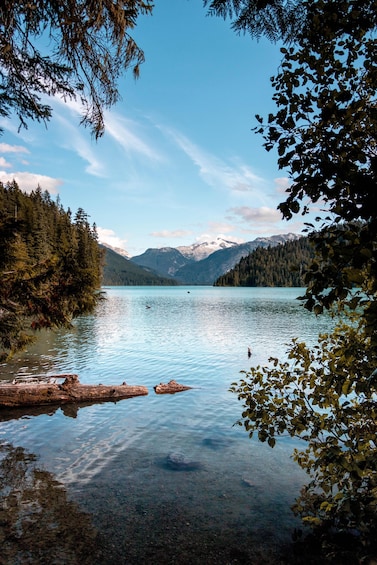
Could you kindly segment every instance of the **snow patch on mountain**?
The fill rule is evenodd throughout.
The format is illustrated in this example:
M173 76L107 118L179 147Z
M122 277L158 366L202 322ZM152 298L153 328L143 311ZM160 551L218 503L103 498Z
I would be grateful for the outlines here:
M187 258L195 261L199 261L206 258L213 253L221 249L225 249L231 247L239 245L239 243L218 237L216 240L209 242L194 243L194 244L187 246L180 246L175 249L178 249L183 256Z
M117 247L114 247L104 242L100 241L99 243L105 247L128 259L130 259L130 255L125 249Z

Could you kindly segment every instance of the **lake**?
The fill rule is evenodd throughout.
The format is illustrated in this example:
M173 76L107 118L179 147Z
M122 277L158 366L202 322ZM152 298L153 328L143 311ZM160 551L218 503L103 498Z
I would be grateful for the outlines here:
M105 287L106 297L94 315L77 319L70 331L42 332L38 343L0 368L0 379L11 379L16 375L78 373L81 383L147 385L148 396L85 406L53 407L19 411L0 411L0 443L2 504L0 511L1 564L86 564L96 565L154 563L181 564L272 563L275 552L290 541L293 529L301 526L289 508L308 478L290 458L297 441L283 437L273 449L249 438L243 428L234 424L241 415L241 405L228 386L240 377L240 371L266 362L270 356L284 358L287 343L294 337L313 344L320 333L329 329L332 321L326 316L314 317L297 299L304 289L193 287ZM174 395L155 395L153 386L172 379L194 388ZM188 464L181 467L174 464L180 456Z

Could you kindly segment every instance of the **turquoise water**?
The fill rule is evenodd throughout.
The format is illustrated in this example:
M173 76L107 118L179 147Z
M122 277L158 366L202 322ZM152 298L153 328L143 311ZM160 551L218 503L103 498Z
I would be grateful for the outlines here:
M269 356L284 357L287 344L293 336L312 344L319 333L329 328L331 320L308 313L296 299L303 289L224 288L204 287L106 287L106 298L95 315L76 320L72 330L43 333L35 346L6 365L0 366L0 379L9 379L17 375L77 373L82 383L127 384L147 385L149 396L90 406L57 408L11 412L2 409L0 416L0 441L3 466L3 507L12 508L18 537L17 545L7 529L3 528L5 542L4 563L128 564L147 563L268 563L270 553L289 540L293 528L299 525L289 509L307 478L290 459L294 441L284 437L274 449L249 439L241 427L233 425L242 413L240 403L228 390L230 383L238 379L240 371L267 362ZM172 379L191 386L192 390L173 395L155 395L152 386ZM168 463L179 454L191 464L179 470ZM248 360L248 346L253 352Z

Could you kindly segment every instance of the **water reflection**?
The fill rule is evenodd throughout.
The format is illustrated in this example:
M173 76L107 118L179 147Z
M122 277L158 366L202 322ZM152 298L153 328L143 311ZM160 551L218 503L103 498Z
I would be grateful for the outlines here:
M309 342L321 331L329 328L327 317L316 318L302 308L296 298L300 289L229 289L192 287L189 294L184 287L134 288L109 288L106 301L101 304L96 315L77 319L72 331L42 332L37 344L5 366L0 366L0 378L11 378L17 374L77 373L82 383L126 383L146 385L152 392L153 385L175 379L194 388L184 393L171 396L152 394L115 403L93 404L76 411L72 408L13 411L14 418L1 409L0 438L36 454L44 469L53 469L54 475L33 473L34 461L28 462L29 473L27 477L31 500L40 499L38 477L60 487L50 489L51 503L60 505L62 513L70 512L67 500L74 500L78 506L71 512L78 517L81 510L89 513L97 533L96 544L101 547L90 565L188 564L273 563L271 556L277 546L289 540L293 528L298 525L289 508L307 477L289 458L294 446L292 438L283 439L272 451L268 446L249 440L243 430L232 425L240 416L241 407L235 395L229 393L229 384L251 365L265 364L270 355L282 356L291 337L297 337ZM182 454L183 462L199 462L190 472L180 472L168 463L171 453ZM77 564L76 554L63 550L64 565ZM3 454L17 464L12 449ZM39 561L51 565L59 562L53 552L53 560ZM53 517L55 510L46 506L45 511ZM58 554L60 540L52 540ZM87 538L91 538L93 530L89 523ZM63 492L62 483L70 496L55 493ZM252 348L251 359L247 354L248 347ZM11 488L4 486L5 497Z
M96 550L97 530L93 527L89 515L81 511L77 505L69 500L62 484L57 481L53 474L38 467L35 455L28 453L21 447L15 447L8 443L0 443L0 525L1 563L5 565L16 565L48 563L49 565L58 564L86 565L92 563Z
M52 416L59 410L66 417L76 419L78 416L78 412L86 407L102 404L101 402L82 402L79 404L71 404L71 403L59 405L48 405L24 407L1 408L0 415L0 422L4 422L14 420L27 419L43 415Z

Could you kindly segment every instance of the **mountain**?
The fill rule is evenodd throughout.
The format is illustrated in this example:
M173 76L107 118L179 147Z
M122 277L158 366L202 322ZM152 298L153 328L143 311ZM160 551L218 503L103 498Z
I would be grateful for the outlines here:
M182 284L205 285L211 285L222 275L234 267L242 258L247 256L254 250L259 247L266 247L275 246L298 238L299 236L295 234L287 234L268 237L261 237L249 242L222 249L210 255L205 259L189 265L184 266L175 273L175 277Z
M218 238L215 242L201 244L193 244L192 246L176 248L167 247L159 249L151 248L141 255L131 258L132 262L152 270L161 276L170 276L181 284L198 285L212 285L222 275L231 269L244 257L250 254L255 248L274 246L297 239L302 236L290 233L289 234L266 237L260 237L250 242L239 244ZM205 255L212 245L219 249L208 255L203 259L195 261L194 256ZM185 254L182 253L182 248Z
M147 270L140 267L123 256L104 245L100 244L100 247L105 250L105 260L102 283L105 286L149 285L174 285L178 284L176 280L166 277L161 277Z
M151 270L156 273L162 276L169 276L173 277L179 269L194 261L194 260L184 256L178 249L169 247L157 248L148 248L143 254L131 258L132 262L138 265Z
M127 258L128 259L130 258L130 254L125 250L123 248L115 247L112 246L104 242L99 242L101 246L111 250L120 255Z
M184 257L198 261L204 259L213 253L221 249L232 247L238 245L236 242L228 240L218 237L216 240L209 242L196 243L189 246L180 246L176 248L180 251Z

